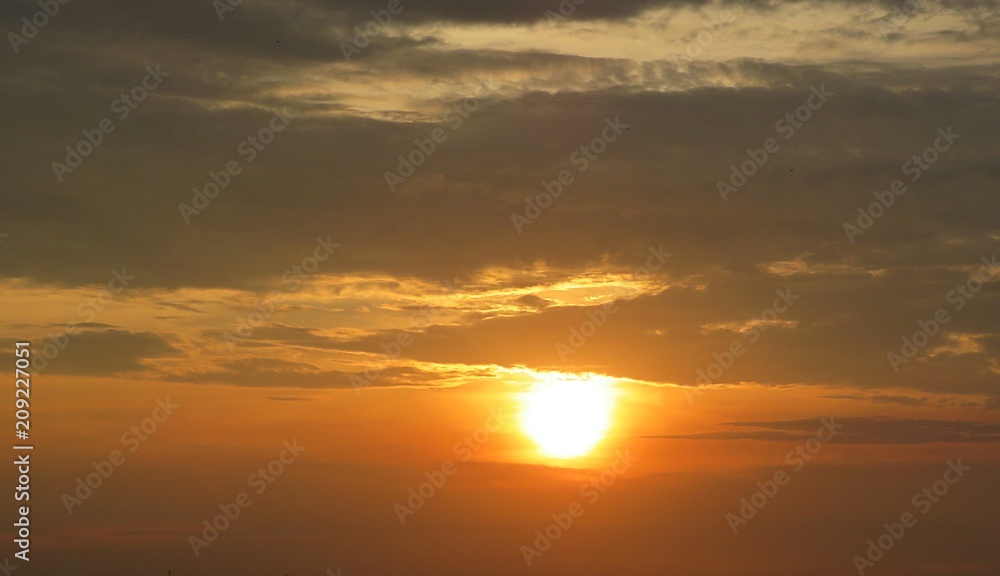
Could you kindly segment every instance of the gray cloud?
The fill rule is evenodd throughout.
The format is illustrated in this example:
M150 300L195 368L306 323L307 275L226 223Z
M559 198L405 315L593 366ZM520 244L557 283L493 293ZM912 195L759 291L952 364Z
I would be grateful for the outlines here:
M219 384L251 387L317 389L355 389L406 387L450 387L458 379L475 374L475 372L454 370L429 371L407 366L384 366L372 372L377 375L374 379L367 379L363 371L356 372L335 370L323 370L309 363L266 358L249 358L220 362L216 366L203 370L192 370L164 375L164 380L196 384Z
M831 442L847 444L922 444L940 442L955 443L1000 442L1000 424L960 420L898 419L880 417L848 417L835 419L836 423L843 426L832 438ZM738 440L789 441L812 438L821 425L818 419L802 419L798 420L748 422L725 422L723 426L756 429L747 431L739 430L680 435L649 436L655 438L678 440Z
M154 332L135 332L117 329L87 330L74 334L58 336L38 343L34 360L35 367L53 373L92 376L109 376L132 372L141 372L150 369L145 360L182 356L183 352L167 338ZM58 348L60 352L52 358L46 357L45 350Z
M442 281L498 266L519 269L538 262L558 272L603 265L634 269L647 246L664 245L675 254L663 268L664 277L692 279L692 285L622 304L620 313L564 365L553 347L584 319L584 310L537 306L537 313L508 319L468 315L468 326L433 326L419 333L405 357L418 361L591 369L655 382L689 384L735 336L724 331L702 333L705 324L746 321L767 305L775 288L789 286L803 297L787 316L795 328L775 327L725 374L725 382L819 383L977 394L996 392L1000 378L994 367L1000 355L995 323L1000 285L993 281L936 337L936 346L951 334L977 334L980 350L927 353L894 375L884 357L943 303L946 295L982 257L997 253L998 174L996 65L910 66L845 60L822 65L749 59L681 65L663 60L639 62L538 52L453 50L430 38L380 43L356 66L343 63L336 42L370 4L297 3L287 12L268 2L246 3L220 23L207 3L162 7L104 1L87 7L71 5L16 57L0 82L0 100L13 114L0 144L8 184L0 193L1 227L12 236L0 250L0 276L69 288L106 282L107 270L127 265L139 289L229 288L266 292L279 283L282 272L309 254L316 236L330 236L345 246L318 271L330 275L374 273ZM413 103L412 109L442 104L490 78L515 78L483 100L480 108L395 195L389 192L382 175L436 126L408 109L370 115L345 93L347 82L384 86L397 81L448 87L434 102ZM144 65L159 62L173 75L60 185L49 165L107 114L112 100L141 79ZM938 127L954 126L962 139L852 246L841 226L900 174L901 164L930 144ZM520 236L509 217L569 165L569 155L592 138L609 115L632 125L628 135L610 149ZM181 221L178 206L237 154L236 144L261 128L279 105L293 111L293 122L191 225ZM813 85L824 85L837 94L738 192L723 204L714 185L774 132L774 121L803 103ZM316 349L377 352L383 334L333 339L319 334L324 327L261 327L247 346L295 345ZM538 18L538 4L471 5L443 2L411 6L414 22L434 20L515 22ZM582 18L624 17L654 4L638 2L583 4ZM198 303L168 297L160 305L191 312L204 309ZM15 22L30 2L4 6L3 22ZM300 375L319 387L332 378L299 366ZM782 275L768 267L775 262L797 262L801 269ZM131 30L108 43L94 40L107 30ZM267 382L271 373L223 370Z

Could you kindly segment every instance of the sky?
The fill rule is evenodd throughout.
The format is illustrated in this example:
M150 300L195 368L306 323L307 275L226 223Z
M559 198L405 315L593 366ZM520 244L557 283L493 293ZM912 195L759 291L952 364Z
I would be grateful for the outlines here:
M994 0L819 1L639 0L207 0L168 2L9 0L0 7L0 110L0 351L13 386L19 353L30 350L30 437L11 441L31 444L30 501L15 500L22 470L4 466L4 574L388 576L392 575L597 574L720 576L862 575L981 576L1000 574L1000 451L1000 194L1000 4ZM16 556L19 517L30 518L30 561ZM7 427L21 420L12 390L1 416Z

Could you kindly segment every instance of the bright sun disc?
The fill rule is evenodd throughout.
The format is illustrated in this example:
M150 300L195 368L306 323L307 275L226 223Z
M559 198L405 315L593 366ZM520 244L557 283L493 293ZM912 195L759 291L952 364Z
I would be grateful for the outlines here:
M525 432L538 446L541 452L551 457L562 458L571 458L585 455L603 438L610 426L614 401L614 391L609 378L595 376L591 377L580 377L557 375L547 375L523 396L522 426Z

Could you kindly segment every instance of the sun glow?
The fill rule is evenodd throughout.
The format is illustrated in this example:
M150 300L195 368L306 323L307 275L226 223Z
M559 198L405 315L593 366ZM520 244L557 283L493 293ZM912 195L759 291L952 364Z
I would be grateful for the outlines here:
M610 427L615 400L615 392L611 378L592 375L581 376L560 374L547 374L539 377L539 381L523 396L522 426L525 433L535 442L542 453L553 458L572 458L586 455L602 440Z

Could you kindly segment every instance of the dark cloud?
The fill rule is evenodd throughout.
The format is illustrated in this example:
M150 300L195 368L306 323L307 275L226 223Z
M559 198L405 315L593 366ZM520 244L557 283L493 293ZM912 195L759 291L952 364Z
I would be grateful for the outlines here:
M458 271L544 260L556 265L576 265L606 256L626 263L629 247L669 241L677 253L670 266L681 274L721 269L748 274L764 262L807 255L810 264L842 263L860 270L889 267L904 275L911 268L974 262L992 251L988 214L998 206L988 187L995 170L989 127L976 120L998 104L979 88L980 70L956 77L953 72L883 72L861 80L830 71L744 62L730 65L734 71L797 87L628 94L615 90L560 95L528 94L513 102L486 103L402 189L411 195L392 196L381 174L433 126L344 118L295 120L191 225L185 225L177 209L225 163L238 157L235 144L267 123L271 113L247 109L210 113L191 104L170 84L130 118L61 186L48 165L85 128L105 114L115 92L93 97L93 104L48 128L24 121L10 125L11 142L29 142L16 153L28 157L0 201L15 228L48 227L51 234L2 253L4 275L64 283L98 282L114 266L127 265L142 286L249 286L278 279L283 271L306 255L317 235L332 235L345 246L320 272L379 271L445 278ZM852 248L840 226L899 174L900 164L932 142L938 126L956 126L961 143L918 184L925 193L908 195ZM568 164L569 154L600 131L605 116L618 116L636 128L520 237L509 216ZM773 121L802 103L813 84L824 83L838 95L731 201L723 204L713 188L751 148L774 134ZM877 86L886 82L919 83L903 95ZM589 229L590 239L581 244L572 231ZM771 240L757 238L760 228L773 230ZM60 246L61 258L43 258ZM965 240L960 245L945 242L954 235ZM113 184L102 177L115 172Z
M918 397L875 394L871 395L849 394L838 394L836 395L828 395L821 398L854 400L870 402L882 404L896 404L904 406L920 406L929 404L932 400L927 397Z
M447 387L457 385L463 378L490 375L473 370L447 370L423 369L415 367L384 365L364 371L323 370L308 363L266 358L249 358L218 363L215 367L204 370L193 370L165 375L167 381L197 384L220 384L252 387L318 389L356 389L404 387Z
M988 405L988 401L978 400L964 400L959 398L947 397L932 398L925 396L920 397L884 394L833 394L819 397L830 399L850 400L880 404L906 406L910 407L923 406L955 407L968 408L981 408L985 409Z
M1000 424L960 420L898 419L881 417L848 417L831 419L843 428L837 431L829 442L847 444L923 444L940 442L951 443L987 443L1000 442ZM755 429L747 431L741 430L658 436L654 438L678 440L740 440L785 441L804 440L815 436L818 429L824 427L821 419L802 419L798 420L748 422L725 422L723 426Z
M539 309L545 308L551 304L548 300L532 295L526 295L516 299L516 303L529 307Z
M243 342L242 345L258 347L273 347L296 346L323 350L327 350L346 347L344 338L335 338L321 334L320 330L301 327L289 326L276 323L270 323L261 327L255 328L250 338ZM202 336L223 343L226 332L218 330L206 330Z
M718 62L633 61L528 51L454 49L420 38L420 48L379 42L356 66L341 61L339 36L377 5L246 2L220 23L209 3L154 6L108 1L86 6L71 4L14 59L0 82L0 102L13 111L0 146L8 183L0 193L4 231L33 241L3 244L0 276L59 287L104 284L111 270L127 266L138 290L200 288L272 291L286 271L311 253L317 237L330 237L344 246L320 267L316 275L373 274L467 281L491 266L522 269L539 263L555 275L603 265L630 271L641 265L646 247L663 245L675 254L657 275L688 279L687 286L626 302L601 332L563 362L554 351L586 317L583 309L553 307L534 296L517 297L532 314L499 319L469 311L465 326L433 326L417 332L404 357L415 361L588 369L660 383L691 384L738 335L726 330L706 331L704 325L746 322L770 304L775 288L790 287L803 298L783 318L793 325L772 327L718 381L912 388L932 392L995 394L1000 382L995 321L1000 284L992 282L896 375L886 359L981 258L997 253L1000 152L995 139L1000 101L993 85L996 65L917 66L844 60L821 65L747 59ZM110 111L109 104L157 62L172 75L60 185L49 165ZM449 103L494 82L477 110L394 195L383 176L437 125L415 110ZM804 103L813 86L824 86L835 94L729 202L721 202L715 184L774 132L775 121ZM938 128L951 126L961 139L852 246L841 228L901 174L901 165L933 142ZM599 134L609 116L631 127L533 223L517 234L510 217L569 165L570 155ZM293 114L291 124L188 225L177 209L237 154L236 144L265 125L279 106ZM433 2L409 5L399 21L525 22L544 14L545 5ZM257 329L247 348L283 346L378 353L389 331L331 338L322 328L267 325ZM407 83L442 88L430 102L398 101L400 108L373 115L347 93L344 85ZM270 382L284 369L319 387L344 376L301 367L264 370L236 366L222 372ZM620 18L652 6L653 2L592 2L579 8L579 18ZM931 350L962 334L977 334L980 350ZM201 313L203 304L170 296L160 306ZM13 22L36 4L20 2L3 7L3 22ZM108 30L129 30L107 42L95 40Z
M182 356L183 352L167 338L154 332L134 332L127 330L108 329L100 331L88 330L75 333L64 333L37 343L33 363L35 370L55 373L91 376L108 376L148 370L147 360Z

